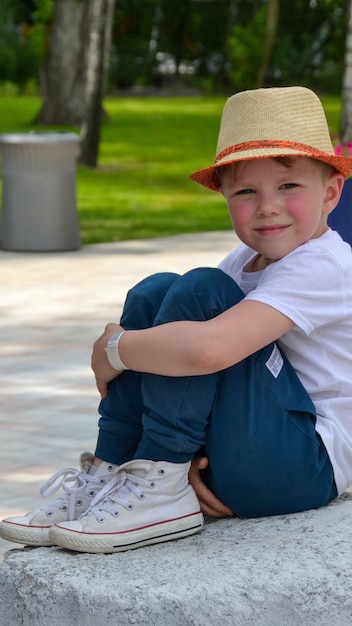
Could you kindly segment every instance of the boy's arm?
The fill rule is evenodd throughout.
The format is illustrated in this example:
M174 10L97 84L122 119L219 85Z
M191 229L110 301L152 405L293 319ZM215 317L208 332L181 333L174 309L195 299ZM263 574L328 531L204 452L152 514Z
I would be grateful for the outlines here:
M203 375L219 371L231 366L257 351L280 337L293 327L294 323L286 316L267 304L251 300L244 300L213 319L201 322L187 321L177 321L142 330L132 330L125 333L119 343L119 353L123 363L131 370L171 376ZM105 348L111 335L122 328L115 324L108 324L102 336L95 342L92 357L92 366L100 393L105 396L107 382L119 374L108 363Z
M134 370L172 376L182 376L208 374L222 370L238 362L277 339L290 330L294 324L289 318L267 304L251 300L244 300L213 319L201 322L185 321L172 322L144 330L129 331L122 336L119 346L119 352L124 365Z

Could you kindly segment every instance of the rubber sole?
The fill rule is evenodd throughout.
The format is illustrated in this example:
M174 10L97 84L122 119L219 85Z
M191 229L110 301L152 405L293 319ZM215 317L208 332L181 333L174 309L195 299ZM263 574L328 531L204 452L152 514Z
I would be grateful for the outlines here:
M42 527L28 526L6 521L2 521L0 524L0 535L3 539L20 544L39 547L47 547L55 545L52 541L49 536L50 527Z
M78 552L97 553L112 553L130 550L148 545L170 541L191 535L197 533L202 529L204 521L202 513L197 513L192 515L183 517L175 520L168 520L149 525L145 527L114 533L92 533L82 532L65 528L59 525L53 526L50 530L50 537L52 544L61 547Z

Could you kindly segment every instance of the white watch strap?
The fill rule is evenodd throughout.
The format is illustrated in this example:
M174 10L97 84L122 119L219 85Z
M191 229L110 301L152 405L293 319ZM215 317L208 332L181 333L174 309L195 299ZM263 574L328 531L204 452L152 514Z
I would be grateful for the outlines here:
M112 335L109 340L106 349L107 357L112 367L118 371L128 370L129 368L125 366L120 357L118 348L119 342L122 336L126 331L121 331Z

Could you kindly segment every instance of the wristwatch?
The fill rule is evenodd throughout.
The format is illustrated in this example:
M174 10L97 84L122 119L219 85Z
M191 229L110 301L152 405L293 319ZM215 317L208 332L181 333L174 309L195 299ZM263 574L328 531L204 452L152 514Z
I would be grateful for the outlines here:
M126 331L121 331L115 333L111 336L105 349L106 351L108 360L112 367L118 371L130 369L125 366L120 357L118 349L118 345L120 340L122 336Z

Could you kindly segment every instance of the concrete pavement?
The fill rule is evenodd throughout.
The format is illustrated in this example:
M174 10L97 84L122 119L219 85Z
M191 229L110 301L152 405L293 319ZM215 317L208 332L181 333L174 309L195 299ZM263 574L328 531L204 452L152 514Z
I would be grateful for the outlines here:
M43 503L38 489L54 472L65 467L77 467L80 451L95 449L98 397L90 367L91 344L101 333L106 322L118 319L128 288L147 275L159 271L175 271L182 273L196 266L216 266L223 256L239 243L232 231L226 231L148 240L86 246L76 252L46 253L17 253L0 251L0 425L1 429L0 458L0 518L29 511ZM16 545L0 539L0 562L5 552Z

